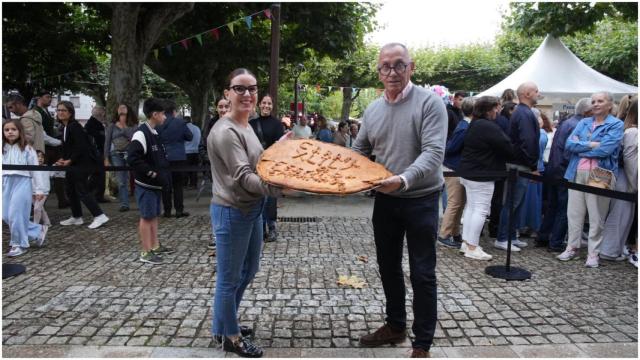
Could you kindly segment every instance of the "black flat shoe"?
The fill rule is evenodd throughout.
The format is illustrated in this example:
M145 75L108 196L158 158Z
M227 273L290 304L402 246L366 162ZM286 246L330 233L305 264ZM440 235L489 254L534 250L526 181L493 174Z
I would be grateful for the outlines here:
M236 354L241 357L260 358L263 354L263 350L259 347L251 342L248 338L241 338L234 342L233 342L225 336L223 344L223 349L228 352L232 352Z
M240 325L239 328L240 328L240 332L243 337L248 337L253 335L253 333L254 333L252 328L248 326Z
M122 205L119 209L119 212L125 212L130 210L129 207L123 206Z
M171 218L172 216L170 212L166 212L162 215L166 218Z
M186 217L190 215L190 213L186 212L177 212L175 216L177 218Z

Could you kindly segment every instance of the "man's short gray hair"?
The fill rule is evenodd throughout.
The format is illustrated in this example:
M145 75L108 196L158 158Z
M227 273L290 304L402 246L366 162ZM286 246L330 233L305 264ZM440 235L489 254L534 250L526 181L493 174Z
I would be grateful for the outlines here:
M575 109L575 114L582 115L591 110L591 99L589 98L580 98L576 104Z
M471 97L467 97L465 98L464 98L461 104L461 109L464 115L470 118L473 112L473 107L475 102L475 98Z
M404 53L411 59L411 57L408 49L404 44L396 42L392 42L384 45L380 48L380 53L386 50L391 49L395 47L400 47L402 48Z

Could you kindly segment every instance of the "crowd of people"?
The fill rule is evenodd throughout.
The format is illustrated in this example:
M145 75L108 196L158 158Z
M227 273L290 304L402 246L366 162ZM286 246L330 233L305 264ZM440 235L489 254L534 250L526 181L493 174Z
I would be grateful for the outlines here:
M10 95L6 105L17 118L3 120L3 164L73 166L76 170L54 174L35 171L3 170L3 219L9 226L11 235L9 256L20 256L32 245L43 246L50 223L44 208L51 175L60 207L71 206L71 217L59 223L64 226L83 225L82 203L94 217L88 228L95 229L110 221L98 203L104 195L104 171L95 165L130 165L139 217L140 261L160 265L173 250L161 244L158 234L159 216L184 218L183 186L198 184L198 174L170 170L184 166L202 164L209 169L203 173L212 182L211 219L212 248L216 249L216 286L213 301L212 334L225 350L246 357L261 357L264 351L252 341L253 329L239 324L238 311L245 290L258 272L263 243L277 240L277 198L292 191L267 184L255 172L261 153L276 142L291 139L315 139L347 147L384 165L394 175L379 182L375 192L372 220L377 261L386 301L384 326L359 338L363 347L402 342L407 336L406 288L402 263L404 242L406 238L413 293L412 357L429 357L437 322L436 243L455 249L473 260L492 260L492 255L479 244L485 226L495 249L517 251L529 245L522 239L527 231L535 233L535 246L548 248L561 261L576 259L583 244L584 228L588 227L586 267L598 267L600 259L629 261L637 267L637 204L567 189L566 181L626 192L637 192L637 96L625 97L615 111L612 95L603 91L578 101L574 115L553 125L544 111L536 107L540 92L534 82L526 82L499 97L469 97L460 91L444 103L438 94L410 82L415 66L405 45L390 42L379 50L377 71L385 92L367 107L361 122L342 122L333 130L323 115L300 115L293 124L273 115L273 99L267 94L259 99L256 75L241 67L229 74L223 97L215 103L215 112L201 129L177 114L175 102L151 98L143 102L144 122L140 123L135 110L122 103L106 129L104 108L96 107L91 120L83 127L76 119L72 102L58 101L55 120L48 115L51 93L40 93L36 108L29 110L22 96ZM536 174L555 181L540 183L519 176L509 203L504 203L504 171L509 169ZM117 171L118 199L122 213L130 210L130 172ZM439 222L439 203L444 188L444 217ZM455 171L458 177L443 177L442 169ZM63 178L64 186L55 185Z
M457 171L461 176L446 178L446 203L437 243L462 251L466 257L477 260L491 260L493 256L479 246L479 240L485 224L495 249L506 250L511 237L511 251L517 252L529 245L523 238L527 236L535 239L535 245L559 254L557 260L566 261L577 258L581 247L587 247L585 267L598 267L600 259L619 261L627 260L637 268L637 204L569 189L561 183L565 181L632 193L637 193L637 96L625 96L615 110L612 95L604 91L577 101L574 116L561 120L554 126L544 111L537 108L538 89L535 83L525 82L515 91L508 88L500 99L496 97L467 98L464 93L456 93L448 109L449 131L443 163L443 169ZM484 171L501 171L512 169L544 176L548 184L519 177L513 192L513 203L503 205L505 196L503 176L475 175ZM510 208L514 208L513 228L508 230Z

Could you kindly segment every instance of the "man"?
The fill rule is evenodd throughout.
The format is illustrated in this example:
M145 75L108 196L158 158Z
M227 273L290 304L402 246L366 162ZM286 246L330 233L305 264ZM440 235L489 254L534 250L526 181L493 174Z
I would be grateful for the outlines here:
M507 168L538 174L537 167L539 155L539 144L540 130L538 120L531 109L537 102L539 94L537 85L532 82L525 82L518 87L517 92L519 102L510 119L510 137L515 152L513 161L507 164ZM508 237L512 239L511 250L517 252L529 244L516 238L515 227L515 221L520 218L524 203L524 198L528 187L529 179L518 177L513 194L513 203L503 206L500 216L497 238L493 247L507 251ZM514 219L512 223L512 229L508 229L508 218L511 207L514 207Z
M189 141L185 143L185 151L187 159L187 164L191 166L199 166L199 150L198 148L201 141L201 132L198 126L194 125L190 116L185 116L184 120L187 122L187 126L193 135L193 138ZM196 189L198 185L197 184L197 171L190 171L187 175L187 186Z
M545 184L549 189L550 198L549 209L544 215L543 221L538 232L538 237L535 244L536 247L547 247L550 252L561 252L565 249L564 240L567 234L568 226L567 210L568 200L568 189L563 185ZM544 176L549 179L554 180L562 180L569 162L570 154L565 152L565 145L568 138L575 128L579 121L585 117L590 116L591 108L591 98L582 98L576 104L574 115L560 123L553 140L548 163L546 167Z
M349 141L347 144L348 147L351 148L357 137L359 129L357 124L356 123L352 123L349 130L350 132L350 136Z
M454 96L451 103L446 106L447 110L448 120L447 141L450 139L457 125L464 117L461 107L462 102L466 96L466 93L462 92L455 92Z
M307 124L307 119L304 115L298 116L298 123L294 124L292 131L293 135L293 139L308 139L312 138L312 130Z
M32 109L39 113L42 119L43 130L48 137L57 139L61 138L61 133L60 135L55 126L56 122L47 109L51 105L52 99L51 91L43 90L38 93L37 105ZM70 205L64 190L64 177L53 176L52 178L53 188L58 200L58 208L65 208ZM48 166L54 164L62 155L62 147L49 144L45 137L45 162Z
M13 94L8 97L7 106L10 112L20 117L20 121L23 126L25 134L24 134L27 141L34 149L45 153L45 144L44 137L45 133L43 128L41 115L35 110L28 110L25 99L20 94Z
M95 106L92 110L92 114L85 125L85 130L89 136L93 137L94 144L98 151L99 156L97 165L101 167L104 163L104 158L105 128L104 124L106 116L106 111L104 107L100 106ZM110 202L104 197L105 189L105 176L106 174L104 170L98 170L91 175L89 181L89 189L93 192L96 199L99 203L105 203Z
M165 148L170 167L173 168L186 166L185 141L191 141L193 136L185 121L177 117L176 104L172 101L166 99L165 104L166 119L164 123L156 127L161 141ZM189 216L189 213L184 211L183 196L183 183L184 173L173 171L171 174L171 180L169 185L164 187L163 192L164 217L171 217L172 201L173 194L173 206L176 210L175 217L177 218Z
M410 80L415 67L405 46L398 43L391 43L381 47L377 67L380 81L384 84L384 96L374 101L365 111L360 131L352 149L366 156L375 155L377 160L395 175L380 181L375 200L372 220L378 265L386 299L386 323L373 333L360 337L360 343L366 347L401 342L406 338L406 320L404 274L402 270L403 244L406 234L413 296L414 323L412 327L415 338L411 357L428 357L437 321L436 253L435 248L439 209L438 204L439 192L443 185L442 166L447 128L447 114L444 104L438 96L428 90L413 85Z

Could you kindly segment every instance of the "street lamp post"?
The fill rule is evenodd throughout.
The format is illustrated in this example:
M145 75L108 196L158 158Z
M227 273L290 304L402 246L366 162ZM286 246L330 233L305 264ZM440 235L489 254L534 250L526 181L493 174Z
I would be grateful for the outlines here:
M292 75L293 73L294 79L294 117L293 119L295 124L299 123L298 122L298 94L299 88L298 79L300 75L304 69L304 65L302 64L298 64L293 70Z

